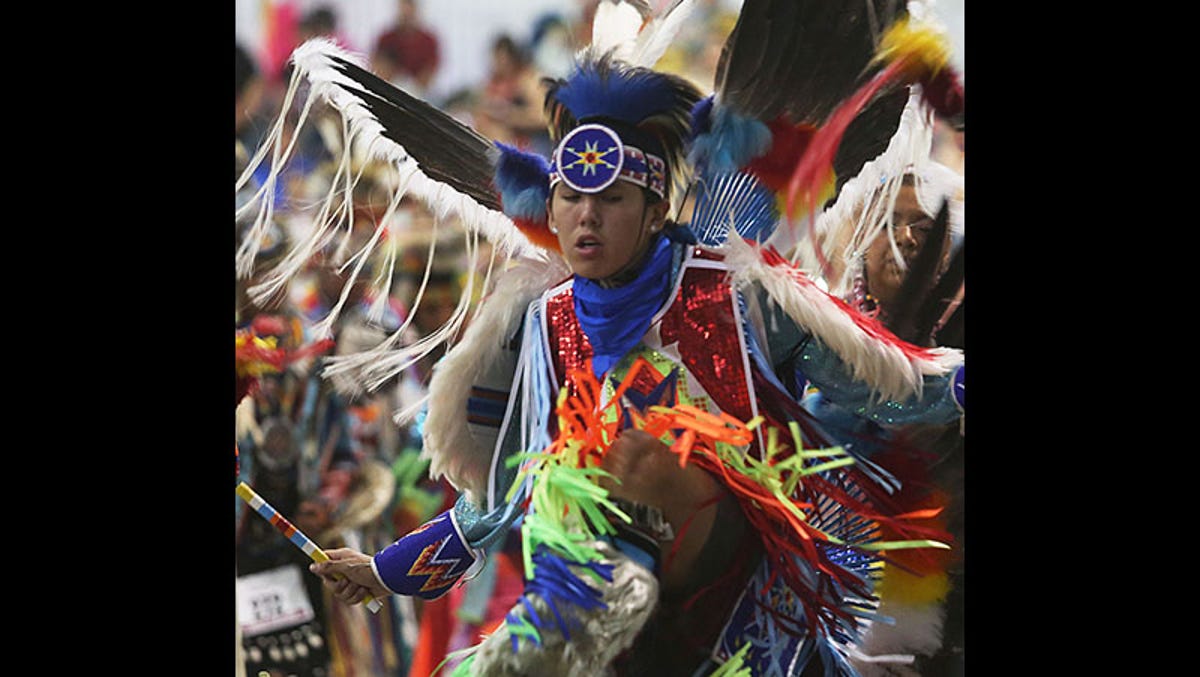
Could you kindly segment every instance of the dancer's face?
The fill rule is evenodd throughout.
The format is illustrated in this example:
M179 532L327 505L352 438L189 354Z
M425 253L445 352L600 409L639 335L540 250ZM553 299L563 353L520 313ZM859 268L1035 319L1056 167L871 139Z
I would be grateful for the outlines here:
M669 204L666 200L648 205L642 188L623 180L618 180L601 192L592 194L579 192L562 183L555 186L548 205L549 225L557 230L557 237L565 259L573 272L583 277L596 280L611 278L640 260L655 232L662 228Z
M866 252L865 267L869 293L877 298L885 308L891 304L904 281L908 269L922 249L933 226L934 218L922 209L913 186L906 183L899 191L893 212L891 229L898 249L904 261L903 268L894 255L886 229L879 234Z

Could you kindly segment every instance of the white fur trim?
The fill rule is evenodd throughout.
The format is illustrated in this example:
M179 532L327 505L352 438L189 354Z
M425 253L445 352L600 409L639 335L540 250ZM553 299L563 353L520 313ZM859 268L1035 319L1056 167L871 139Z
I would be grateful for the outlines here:
M537 593L526 596L541 618L549 621L539 628L542 643L538 647L526 638L520 638L517 651L513 651L508 625L503 625L472 649L475 661L470 674L483 676L560 675L583 677L611 675L611 662L632 645L657 606L660 585L653 573L605 541L595 541L590 544L602 553L603 562L613 565L612 582L588 580L602 591L604 607L587 610L573 608L568 611L580 625L570 628L570 642L560 632L556 621L546 602ZM519 613L528 614L520 600L513 608Z
M479 446L470 435L465 422L466 404L475 376L500 353L503 341L514 333L529 303L550 286L570 273L564 263L555 259L548 261L524 261L499 275L494 288L463 335L462 340L440 360L434 370L429 387L430 405L424 428L422 457L431 460L430 477L437 478L443 476L456 488L467 493L474 502L486 494L493 449Z

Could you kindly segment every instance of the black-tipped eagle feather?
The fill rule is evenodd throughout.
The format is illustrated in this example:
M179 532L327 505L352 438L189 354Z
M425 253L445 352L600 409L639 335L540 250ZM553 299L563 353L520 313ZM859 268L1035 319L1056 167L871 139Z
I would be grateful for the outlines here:
M719 101L745 115L767 121L782 117L793 123L820 124L847 98L879 71L873 61L881 31L907 11L900 0L745 0L737 22L723 48L715 79L715 92ZM882 91L849 125L833 161L839 187L858 172L864 164L884 151L896 130L907 99L906 89Z
M401 146L429 178L445 184L470 197L486 208L501 212L501 203L493 185L493 160L497 151L492 142L468 126L430 104L399 89L359 66L337 57L329 57L336 69L363 88L341 87L347 92L356 96L383 128L382 135Z

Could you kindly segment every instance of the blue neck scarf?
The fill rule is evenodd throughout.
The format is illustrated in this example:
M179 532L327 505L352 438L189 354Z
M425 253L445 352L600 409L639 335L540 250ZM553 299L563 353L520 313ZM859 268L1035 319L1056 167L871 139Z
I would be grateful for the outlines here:
M592 369L598 379L638 343L648 330L653 316L664 304L671 290L673 250L669 237L659 237L653 246L645 264L635 279L621 287L605 288L591 279L574 276L574 311L593 348Z

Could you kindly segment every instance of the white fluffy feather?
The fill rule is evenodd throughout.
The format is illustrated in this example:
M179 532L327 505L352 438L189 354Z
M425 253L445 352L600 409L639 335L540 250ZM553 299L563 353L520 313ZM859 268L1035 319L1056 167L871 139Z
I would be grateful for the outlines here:
M887 343L868 333L827 293L803 276L794 276L790 269L767 265L755 249L734 232L722 249L736 286L757 283L779 304L789 317L832 349L850 368L853 375L866 383L883 399L903 400L922 391L924 375L942 375L963 362L962 351L949 348L936 348L929 351L930 359L911 358L898 347Z
M645 25L635 39L629 57L630 62L638 66L653 68L673 41L699 4L697 0L676 0L671 7Z
M601 0L595 10L592 27L591 48L598 53L612 52L615 58L631 63L634 48L645 21L645 16L634 3L618 0Z
M593 20L591 44L583 50L599 53L611 52L615 58L635 66L653 68L666 51L699 4L699 0L676 0L659 15L651 16L651 8L641 3L618 0L602 0L597 6Z

